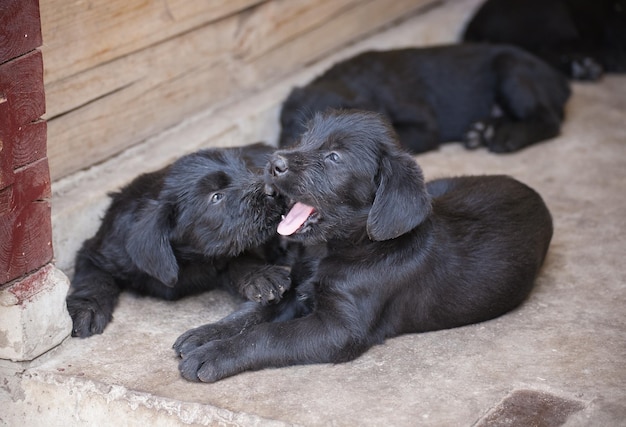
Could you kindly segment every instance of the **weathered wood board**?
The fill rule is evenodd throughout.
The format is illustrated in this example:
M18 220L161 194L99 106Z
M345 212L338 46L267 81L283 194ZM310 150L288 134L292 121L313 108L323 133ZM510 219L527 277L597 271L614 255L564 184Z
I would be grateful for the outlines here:
M36 49L41 43L37 0L5 0L0 6L0 227L0 284L4 284L35 270L52 260L52 250L50 192L50 181L46 151L46 122L39 118L45 113L45 102L43 80L43 64L41 52Z
M40 46L42 42L42 38L40 25L38 0L25 0L21 1L9 0L3 0L0 4L0 64L15 58Z
M295 71L304 65L392 22L416 12L434 0L290 0L186 1L113 0L108 2L64 2L60 0L41 0L48 124L48 153L53 180L100 162L174 125L204 109L228 104L240 100Z

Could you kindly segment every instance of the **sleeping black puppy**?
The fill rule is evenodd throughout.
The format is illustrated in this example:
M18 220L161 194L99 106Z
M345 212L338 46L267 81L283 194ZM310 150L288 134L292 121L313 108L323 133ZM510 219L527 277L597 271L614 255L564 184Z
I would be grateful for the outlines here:
M262 171L274 149L260 143L241 148L207 149L185 156L161 170L141 175L117 193L112 194L112 201L95 236L85 241L76 256L75 273L66 304L73 321L73 336L86 337L101 333L109 322L121 291L127 289L143 294L171 300L195 293L220 287L232 290L248 299L263 303L277 300L290 285L288 270L272 264L281 254L275 231L285 207L282 197L266 193Z
M468 149L484 145L491 151L499 153L515 151L558 134L564 115L564 106L570 94L567 79L542 61L516 47L467 44L364 53L335 65L303 88L294 88L283 104L280 118L281 130L279 145L284 148L293 144L305 129L305 123L313 114L331 108L376 111L386 116L397 132L401 145L416 154L437 148L442 142L463 141Z
M519 305L529 293L546 255L553 231L551 216L540 196L529 187L507 176L478 176L441 179L425 184L421 170L410 155L399 148L393 130L377 113L343 111L315 115L297 147L274 153L267 171L268 180L294 203L277 232L305 245L308 251L300 261L305 264L305 280L290 290L278 304L269 306L247 303L239 310L217 323L190 330L178 339L173 347L182 358L179 368L185 379L210 382L248 370L308 363L335 363L353 360L372 346L397 335L451 328L483 321L502 315Z
M507 43L519 46L537 55L573 79L586 80L597 80L604 72L626 72L626 0L487 0L477 11L468 24L463 35L464 41L479 42Z

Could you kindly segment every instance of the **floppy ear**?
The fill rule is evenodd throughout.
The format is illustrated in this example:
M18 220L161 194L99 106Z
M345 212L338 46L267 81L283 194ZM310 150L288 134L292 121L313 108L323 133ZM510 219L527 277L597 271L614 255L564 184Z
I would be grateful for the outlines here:
M160 281L171 288L176 284L178 277L178 264L169 240L169 234L171 227L169 223L172 210L170 205L160 201L150 201L148 205L144 208L134 224L133 223L125 244L126 249L132 261L144 272Z
M424 221L431 211L431 199L426 189L422 171L410 155L402 153L385 154L382 159L379 171L379 182L374 201L367 220L367 233L371 240L380 241L392 239L408 232Z

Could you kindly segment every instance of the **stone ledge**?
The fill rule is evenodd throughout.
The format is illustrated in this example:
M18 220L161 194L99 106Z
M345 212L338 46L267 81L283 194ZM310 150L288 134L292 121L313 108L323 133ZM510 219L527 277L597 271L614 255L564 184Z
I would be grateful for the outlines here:
M6 407L6 411L0 417L0 426L4 422L10 425L46 426L51 425L43 419L54 420L53 425L90 426L99 425L113 425L165 427L196 425L216 425L280 427L293 426L294 424L263 418L252 414L232 411L211 405L166 398L116 385L102 383L85 378L66 376L49 372L32 369L23 374L19 386L13 385L13 394L19 394L19 398ZM40 412L33 409L41 406L44 401L46 417L42 418Z
M63 273L51 264L47 264L35 272L30 274L7 285L0 290L0 358L15 361L29 361L58 345L70 334L72 325L71 319L66 309L65 298L69 288L69 281Z

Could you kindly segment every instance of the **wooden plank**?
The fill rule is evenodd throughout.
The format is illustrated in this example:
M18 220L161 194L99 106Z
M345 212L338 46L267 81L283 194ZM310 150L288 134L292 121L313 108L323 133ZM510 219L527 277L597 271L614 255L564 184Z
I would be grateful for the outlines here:
M46 134L47 124L44 120L39 120L21 125L15 126L12 121L6 120L9 116L3 114L0 109L0 189L6 188L14 183L15 179L14 174L14 170L40 159L46 157Z
M336 49L376 31L396 20L400 19L417 11L434 2L433 0L397 0L391 1L377 0L361 1L343 8L325 19L322 25L316 26L309 31L296 37L288 37L278 41L280 48L264 49L261 56L253 53L242 59L251 62L250 66L268 76L282 75L314 61Z
M6 283L27 273L34 270L51 261L53 253L52 246L50 196L50 179L47 159L44 158L15 171L15 181L13 185L0 191L0 283Z
M200 31L189 32L182 37L162 43L151 48L106 64L96 70L89 70L89 74L109 73L132 76L132 81L124 81L124 86L114 89L94 102L88 103L80 108L48 120L48 152L53 180L103 160L171 126L205 106L226 98L240 88L224 60L223 44L209 42L232 34L232 21L221 21ZM52 100L55 93L52 88L49 93Z
M39 4L38 0L2 0L0 3L0 64L22 55L36 48L41 45L42 41L39 16Z
M47 122L43 120L38 120L18 127L15 136L13 151L13 168L18 169L36 161L46 157L47 149L46 145L47 127Z
M140 50L191 30L197 27L246 9L265 0L166 0L158 1L138 0L78 1L54 0L41 0L41 16L44 44L43 49L46 60L45 82L50 83Z
M202 61L214 61L222 56L244 59L259 55L280 45L289 39L323 24L345 9L365 3L361 0L274 0L249 9L245 12L229 18L221 22L214 22L193 32L202 35L197 37L184 34L179 37L170 39L161 44L175 50L176 43L185 44L193 43L201 56L196 57L195 61L200 67ZM150 62L161 67L164 58L157 58L161 54L166 56L178 54L160 49L157 45L143 51L132 54L56 81L49 76L54 65L54 58L46 51L46 92L49 100L47 118L52 119L57 116L73 110L126 87L143 78L146 72L154 71L154 66L148 69L143 65Z
M1 190L9 186L14 182L13 167L13 139L11 136L15 131L16 128L13 123L13 117L7 113L7 109L3 108L8 104L5 99L4 103L0 101L0 190Z
M173 125L207 107L217 107L233 101L276 81L300 66L401 17L416 11L433 0L397 0L391 3L385 0L328 0L308 1L277 0L263 4L245 13L212 23L132 54L104 64L73 77L46 86L51 110L58 100L71 93L70 88L107 87L97 99L84 101L66 111L50 115L48 152L53 180L105 159Z
M38 143L29 147L24 146L32 137L31 132L40 132L27 124L37 120L45 111L44 89L42 80L43 70L41 52L36 50L18 58L0 65L0 190L12 184L14 179L12 170L28 162L45 156L45 130L43 136L35 137ZM17 153L19 157L19 161L14 160ZM31 154L26 154L29 150Z
M52 259L51 215L50 208L50 180L48 162L46 158L46 123L39 119L45 111L42 56L40 50L33 50L26 54L0 65L0 284L10 281L36 269Z
M0 65L0 93L5 102L0 103L0 114L10 114L13 118L14 124L19 125L28 123L37 119L45 113L45 101L43 81L43 65L41 52L37 50L12 61Z
M326 23L347 10L365 6L370 0L324 0L320 1L302 0L275 0L258 7L241 17L241 25L238 31L236 43L234 47L237 57L252 59L280 46L291 39L298 37L318 27L323 27Z

